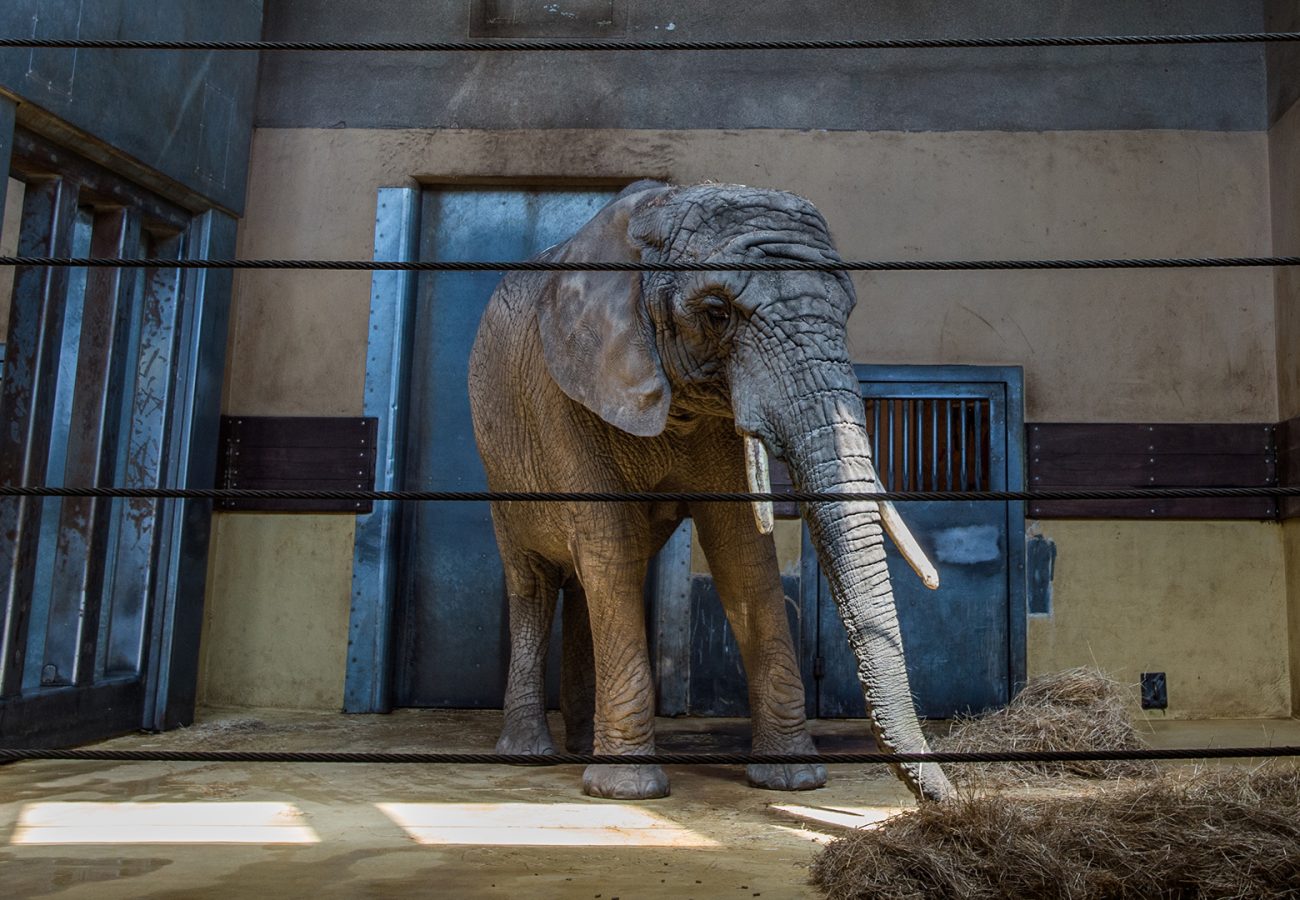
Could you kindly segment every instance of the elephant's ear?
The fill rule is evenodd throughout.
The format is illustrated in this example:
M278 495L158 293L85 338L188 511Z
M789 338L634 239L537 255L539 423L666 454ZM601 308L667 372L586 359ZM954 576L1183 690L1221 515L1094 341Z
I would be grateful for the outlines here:
M655 346L653 329L643 300L641 272L565 272L557 273L539 299L538 320L542 348L549 372L564 393L619 429L640 436L655 436L664 429L672 394ZM599 212L578 234L546 255L552 260L570 262L618 261L639 262L642 255L628 233L629 221L643 203L664 191L662 186L650 187L638 182Z

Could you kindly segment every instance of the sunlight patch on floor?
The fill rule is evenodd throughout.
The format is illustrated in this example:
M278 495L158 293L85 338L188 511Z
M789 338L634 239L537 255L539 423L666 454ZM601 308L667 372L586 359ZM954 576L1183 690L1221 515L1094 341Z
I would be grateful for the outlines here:
M529 803L381 803L376 806L419 844L437 844L509 846L600 846L715 847L716 842L651 812L627 805L568 803L541 804Z
M226 802L192 801L151 803L123 802L47 802L25 804L21 810L10 844L184 844L207 843L274 844L312 844L321 842L315 831L302 823L302 812L292 804L273 802Z
M887 820L910 811L908 808L889 806L845 807L819 807L791 804L773 804L768 808L785 815L790 816L805 822L854 829L875 827Z

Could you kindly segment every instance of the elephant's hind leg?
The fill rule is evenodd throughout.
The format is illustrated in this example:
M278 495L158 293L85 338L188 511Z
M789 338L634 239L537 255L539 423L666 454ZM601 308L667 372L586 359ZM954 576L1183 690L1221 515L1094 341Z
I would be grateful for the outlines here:
M571 753L591 753L594 745L595 672L591 630L585 593L576 576L565 583L563 594L563 649L561 665L561 708L565 726L565 749Z
M503 554L508 595L511 650L504 703L504 726L496 747L498 754L552 754L555 749L546 718L545 703L545 663L560 577L557 567L527 554Z

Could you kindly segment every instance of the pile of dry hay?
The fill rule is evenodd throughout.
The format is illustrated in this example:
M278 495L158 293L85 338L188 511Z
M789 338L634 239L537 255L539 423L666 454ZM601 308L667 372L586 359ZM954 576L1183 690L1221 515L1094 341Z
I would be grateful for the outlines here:
M833 900L853 898L1063 898L1227 898L1296 897L1300 887L1300 772L1282 766L1254 771L1226 768L1178 776L1171 773L1144 782L1114 782L1085 795L1043 797L967 793L952 804L923 804L917 811L891 819L876 830L859 832L833 843L813 862L812 879Z
M1300 775L1293 766L1279 765L1250 772L1237 768L1162 771L1153 763L1086 763L951 765L946 768L960 786L960 797L952 803L928 805L832 843L815 861L811 878L831 898L997 898L1300 897ZM1122 686L1097 671L1081 669L1035 679L1007 709L958 724L942 749L981 751L1004 749L1111 749L1143 746L1127 715ZM1043 779L1048 775L1138 779L1095 785L1072 780L1070 793Z
M958 720L947 738L936 743L941 750L966 752L1141 749L1146 746L1135 730L1129 716L1126 695L1132 689L1092 668L1078 668L1032 678L1007 707L983 716ZM1077 761L1052 763L1025 763L955 764L946 768L957 783L1005 783L1036 775L1075 775L1087 778L1151 777L1158 773L1158 766L1148 761Z

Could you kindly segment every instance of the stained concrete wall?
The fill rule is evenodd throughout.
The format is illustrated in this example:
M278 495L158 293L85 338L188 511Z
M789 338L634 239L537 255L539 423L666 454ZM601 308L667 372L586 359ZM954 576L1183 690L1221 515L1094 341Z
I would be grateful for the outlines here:
M1126 683L1137 683L1142 672L1166 672L1170 699L1168 717L1289 716L1292 711L1286 563L1283 528L1274 524L1243 522L1052 521L1040 523L1044 534L1058 543L1051 617L1030 616L1028 638L1029 675L1049 673L1077 666L1098 666Z
M542 129L567 128L607 129L794 128L866 131L1149 129L1264 130L1267 126L1263 47L1257 44L1134 48L783 52L523 54L271 54L263 62L257 124L263 127ZM474 15L482 0L431 4L426 0L267 0L265 32L270 39L454 41L485 35L528 37L556 34L657 41L1172 33L1263 30L1262 0L1185 0L1179 3L1112 0L966 0L960 3L918 3L907 0L709 0L545 0L497 0L502 27L484 28Z
M1183 131L892 133L765 131L485 131L262 128L255 133L248 213L239 238L244 256L365 258L372 251L375 192L381 186L508 177L543 183L571 177L717 179L783 187L808 195L824 210L846 256L883 258L936 258L1239 254L1266 253L1270 245L1268 138L1264 132ZM860 304L849 325L853 357L872 362L1024 365L1030 420L1275 421L1277 404L1274 280L1268 270L1169 272L895 274L857 277ZM1057 613L1031 630L1030 667L1040 671L1097 659L1124 674L1158 665L1171 676L1171 716L1276 715L1290 710L1282 528L1262 523L1102 523L1049 523L1061 552ZM337 707L341 703L352 523L347 517L218 516L202 687L208 703L254 696L265 705ZM366 274L241 272L236 279L226 410L247 414L357 415L361 409L369 288ZM1237 655L1222 654L1221 633L1235 627ZM249 636L246 622L273 622L271 637ZM293 682L284 681L286 652L292 656ZM327 561L312 549L318 545L339 555Z

